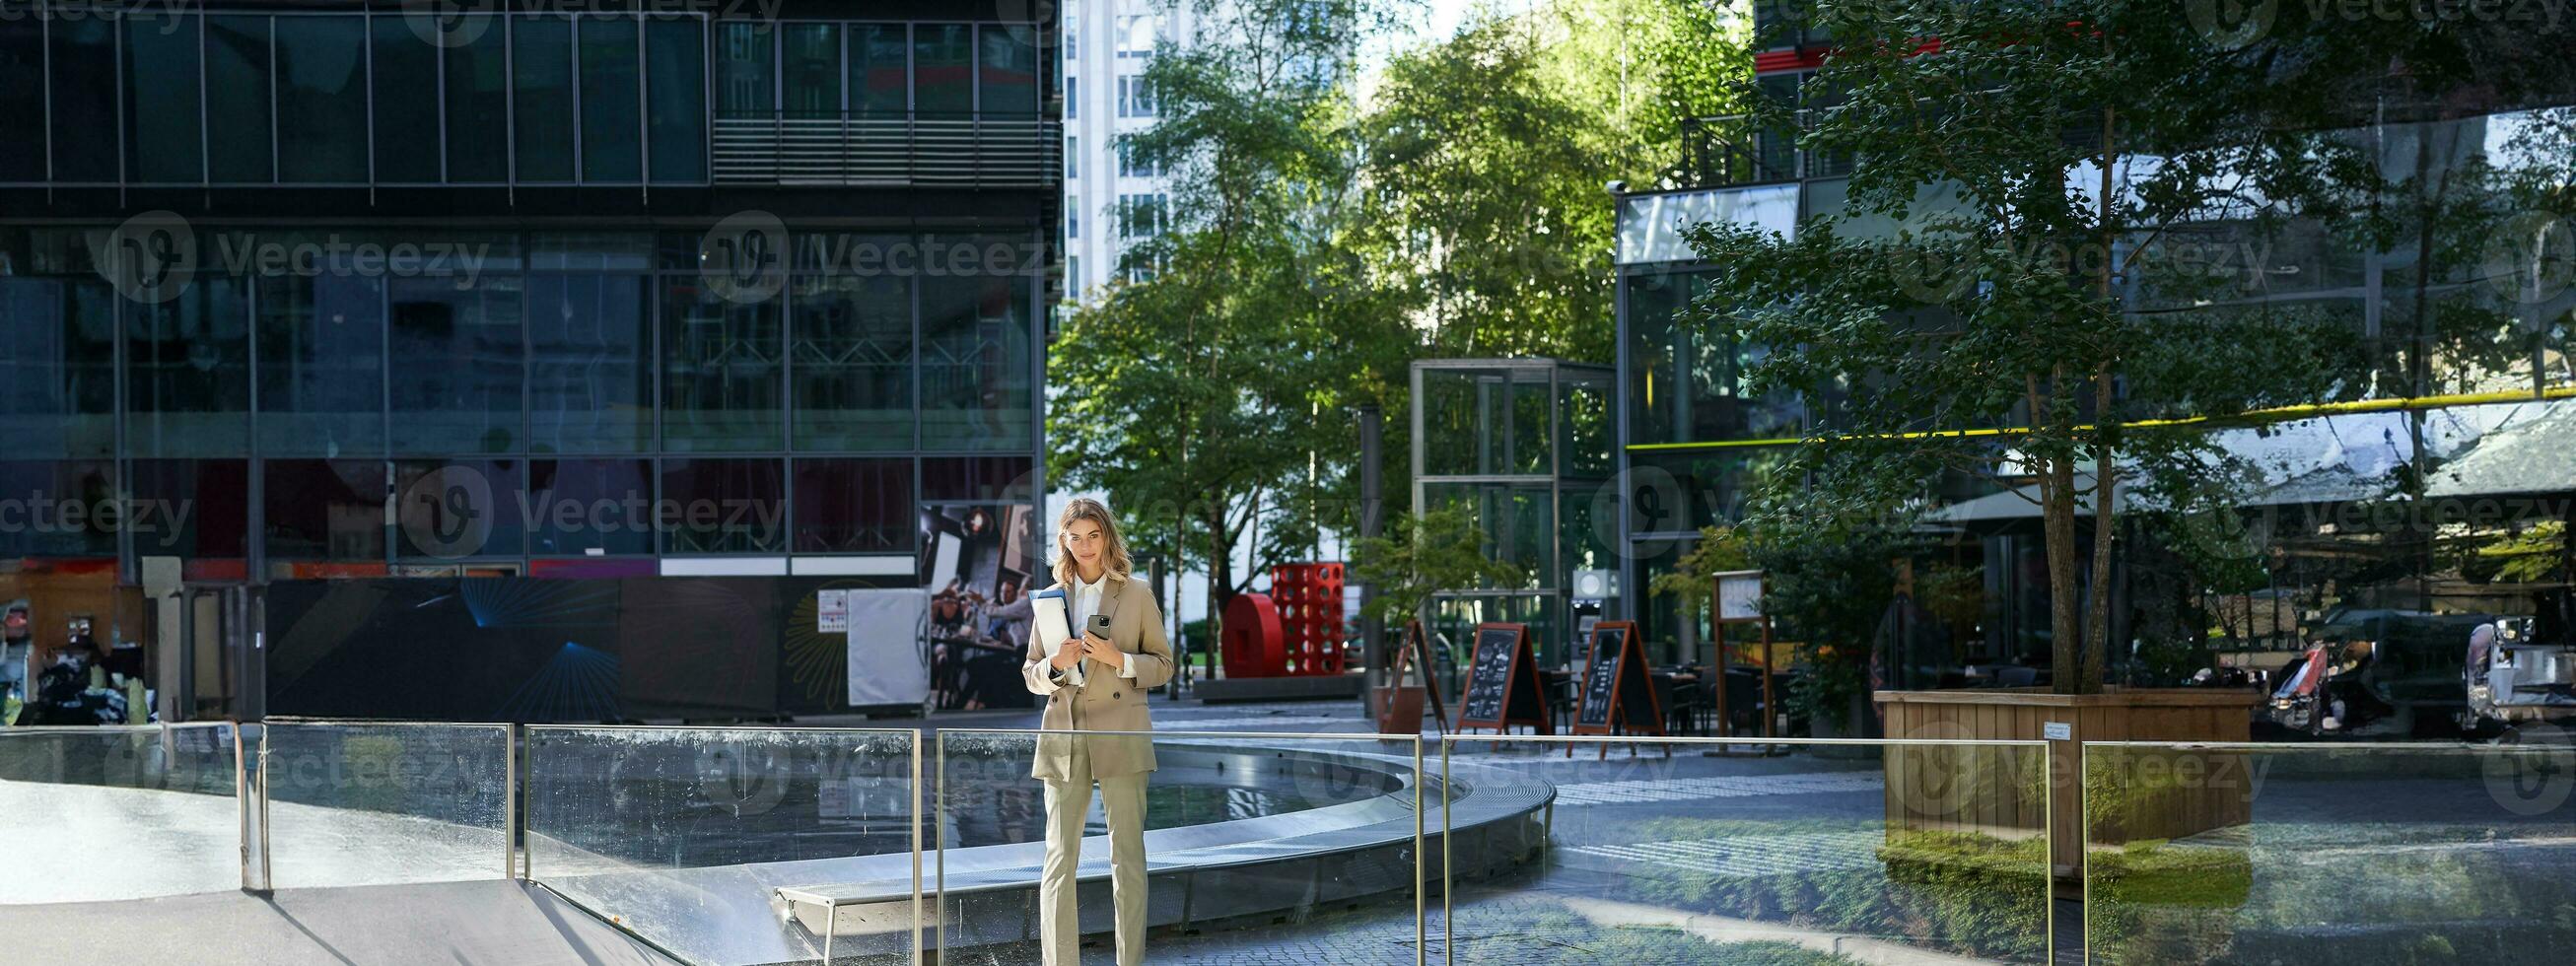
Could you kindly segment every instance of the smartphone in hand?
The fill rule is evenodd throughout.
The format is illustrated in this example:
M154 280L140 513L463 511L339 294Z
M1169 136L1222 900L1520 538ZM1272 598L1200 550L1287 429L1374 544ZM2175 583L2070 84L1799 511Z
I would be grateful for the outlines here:
M1095 614L1090 617L1088 631L1105 639L1110 638L1111 619L1109 615Z

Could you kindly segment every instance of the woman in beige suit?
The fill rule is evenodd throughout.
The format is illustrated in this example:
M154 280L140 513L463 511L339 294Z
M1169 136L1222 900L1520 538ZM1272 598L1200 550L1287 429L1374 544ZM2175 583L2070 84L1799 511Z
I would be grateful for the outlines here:
M1071 500L1058 520L1055 574L1075 633L1050 654L1032 627L1023 674L1030 690L1045 699L1042 729L1071 732L1151 732L1147 692L1172 678L1173 657L1150 586L1130 578L1131 562L1108 510L1095 499ZM1142 966L1146 905L1146 870L1142 834L1147 774L1156 768L1150 737L1138 734L1125 736L1051 735L1040 738L1032 775L1045 783L1047 846L1040 888L1041 939L1045 966L1077 966L1080 929L1074 883L1085 816L1095 783L1100 791L1110 835L1117 962L1122 966ZM1109 618L1106 636L1095 630L1094 614Z

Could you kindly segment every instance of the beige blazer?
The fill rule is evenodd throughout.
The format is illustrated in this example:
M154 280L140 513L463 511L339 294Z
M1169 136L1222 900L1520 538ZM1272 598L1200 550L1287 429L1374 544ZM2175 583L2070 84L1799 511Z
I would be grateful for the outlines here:
M1059 685L1032 625L1022 674L1030 690L1043 698L1042 729L1050 731L1151 731L1147 690L1168 682L1174 674L1174 658L1152 590L1141 581L1112 577L1103 590L1098 612L1110 616L1109 637L1136 669L1132 680L1101 662L1085 660L1083 686ZM1155 770L1156 764L1150 738L1142 737L1080 737L1089 758L1090 778L1113 777ZM1042 736L1039 742L1032 775L1042 780L1068 781L1075 736Z

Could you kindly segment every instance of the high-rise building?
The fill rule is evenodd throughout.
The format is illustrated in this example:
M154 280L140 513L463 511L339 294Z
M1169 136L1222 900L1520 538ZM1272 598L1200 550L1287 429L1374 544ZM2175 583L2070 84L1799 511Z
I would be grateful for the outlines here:
M1194 4L1156 0L1066 0L1063 6L1064 204L1065 287L1079 301L1121 271L1121 255L1135 242L1169 229L1169 174L1157 163L1123 147L1123 138L1152 126L1159 117L1159 103L1144 71L1158 51L1193 35L1200 17Z

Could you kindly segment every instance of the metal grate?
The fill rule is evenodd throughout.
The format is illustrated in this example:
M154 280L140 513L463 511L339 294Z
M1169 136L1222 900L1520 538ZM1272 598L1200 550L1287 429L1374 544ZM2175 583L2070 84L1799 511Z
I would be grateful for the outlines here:
M779 114L716 118L712 135L712 181L721 184L1044 187L1061 182L1061 122L1029 115L915 114L888 116L839 114L819 116Z

